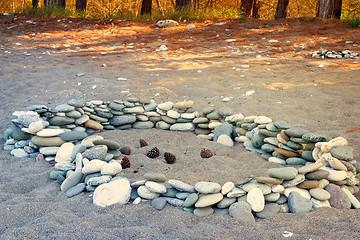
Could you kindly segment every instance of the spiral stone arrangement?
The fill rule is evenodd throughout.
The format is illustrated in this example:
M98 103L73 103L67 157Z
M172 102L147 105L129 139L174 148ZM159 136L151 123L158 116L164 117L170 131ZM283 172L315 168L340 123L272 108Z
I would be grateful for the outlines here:
M13 112L13 125L5 131L3 137L6 142L3 148L16 157L32 157L39 161L46 161L54 165L54 170L50 172L50 178L59 182L61 191L69 198L86 191L93 192L93 204L104 207L114 204L125 204L132 200L134 204L150 200L153 207L161 211L167 204L178 207L199 217L203 217L224 209L234 218L240 221L253 222L256 218L269 218L279 212L310 212L313 208L330 207L341 209L360 208L360 202L352 195L359 191L358 180L359 165L354 158L353 150L343 137L331 139L311 133L304 129L295 127L282 120L275 121L265 116L244 116L240 114L233 114L231 109L210 107L199 112L193 109L193 102L166 102L158 104L153 101L130 97L123 101L109 101L73 99L67 103L51 108L44 105L33 105L23 110ZM200 138L212 140L229 147L234 146L234 141L241 142L247 150L257 152L267 161L280 164L282 167L267 169L268 176L250 177L234 182L219 183L198 181L194 186L175 179L168 179L163 173L146 173L141 180L132 183L122 174L122 169L131 167L131 148L121 145L115 141L94 134L103 130L148 129L155 128L173 131L193 131ZM163 156L167 164L181 164L171 152L165 152ZM158 147L153 147L143 157L161 158ZM199 150L200 157L209 158L216 154L210 148ZM139 139L140 148L149 145L144 139Z
M320 50L313 52L309 53L315 58L323 58L321 59L328 58L335 58L342 59L340 58L350 59L354 59L359 58L359 54L356 52L355 52L348 50L339 51L327 50L323 50L321 47Z

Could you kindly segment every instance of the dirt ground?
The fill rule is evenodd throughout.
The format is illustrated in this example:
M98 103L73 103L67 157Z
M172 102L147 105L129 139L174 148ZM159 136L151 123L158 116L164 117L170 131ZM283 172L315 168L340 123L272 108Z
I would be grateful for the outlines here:
M198 110L210 106L231 108L234 112L248 115L265 115L275 120L282 119L292 124L329 137L344 136L355 150L355 158L359 160L360 130L360 59L313 59L309 53L323 48L337 51L348 50L360 52L360 29L354 29L335 21L297 19L272 21L226 19L212 22L194 23L195 28L186 28L191 23L181 23L176 27L163 29L155 28L154 21L97 21L63 18L44 19L19 17L15 18L0 17L0 132L11 126L12 112L34 104L44 104L52 107L78 96L91 100L98 99L105 100L124 99L128 96L152 98L157 102L190 100L194 101L194 108ZM234 221L230 216L219 213L201 219L170 206L161 211L155 211L147 202L139 205L112 206L105 209L94 206L88 193L68 199L61 192L57 183L47 178L51 168L44 162L37 162L33 159L12 157L0 148L0 239L313 239L358 239L360 232L358 225L360 214L358 210L319 209L305 214L278 214L273 218L246 225ZM266 176L266 170L277 165L265 161L255 153L247 152L239 142L230 148L196 138L193 133L177 133L152 129L148 130L111 131L99 133L107 138L117 140L123 145L131 146L133 167L123 172L131 181L140 180L145 172L161 171L171 179L178 179L193 184L201 180L222 183L229 181L238 181L250 175ZM139 137L146 139L153 146L158 146L161 151L171 150L177 157L177 163L170 167L162 161L151 161L144 157L143 150L138 147ZM206 160L200 158L199 153L202 147L209 147L217 151L216 156ZM287 232L294 234L285 238ZM231 99L226 102L222 101L226 97Z

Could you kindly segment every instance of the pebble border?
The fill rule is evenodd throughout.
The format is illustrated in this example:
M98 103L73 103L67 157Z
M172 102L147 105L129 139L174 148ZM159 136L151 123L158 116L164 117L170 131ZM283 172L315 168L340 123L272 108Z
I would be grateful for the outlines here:
M352 194L359 192L357 174L360 168L353 156L353 149L347 145L347 140L342 137L331 139L310 133L304 129L293 127L285 121L281 120L274 121L266 116L249 116L245 117L241 114L233 114L231 109L210 107L200 112L193 110L193 102L189 101L173 103L168 101L157 105L154 101L129 97L124 101L105 101L97 100L87 101L77 98L53 108L42 105L34 105L13 113L16 118L12 120L13 125L4 132L3 139L6 141L3 148L16 157L35 157L37 161L47 161L54 165L55 170L50 173L50 178L58 181L67 197L72 197L84 191L94 192L94 204L101 206L108 206L116 203L125 204L131 199L135 205L142 201L151 200L151 205L160 210L167 204L177 207L182 207L184 211L192 212L199 217L209 216L220 209L228 209L229 214L234 218L241 221L255 221L253 215L259 218L269 218L278 212L308 212L315 208L323 207L348 208L360 208L360 203ZM124 129L149 129L154 128L175 131L193 131L200 138L212 140L229 147L233 146L233 141L242 142L247 150L257 152L266 160L288 166L268 169L268 177L250 177L235 183L229 181L223 185L211 182L198 182L193 186L177 180L169 180L161 173L144 174L144 179L131 184L121 173L123 160L116 159L123 156L123 150L118 143L92 134L103 130ZM96 201L95 196L102 188L121 182L120 188L125 188L125 192L120 198L112 199L108 202ZM172 156L171 164L175 162L175 156ZM304 165L297 169L294 165ZM163 185L167 181L170 187Z

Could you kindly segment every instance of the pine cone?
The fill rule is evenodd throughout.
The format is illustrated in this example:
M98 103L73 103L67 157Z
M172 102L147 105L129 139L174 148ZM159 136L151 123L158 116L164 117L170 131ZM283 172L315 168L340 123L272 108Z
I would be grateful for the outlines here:
M176 156L168 152L165 152L164 155L164 157L166 161L168 164L172 164L175 163L176 159Z
M123 154L128 155L132 154L131 153L131 148L127 146L125 147L123 147L118 150Z
M209 158L217 154L208 148L203 148L200 153L201 157L204 158Z
M156 147L153 148L145 155L150 158L155 158L159 156L160 155L159 151L160 150Z
M140 139L140 147L148 146L148 144L144 139Z
M129 158L125 156L122 158L121 164L122 168L123 169L130 168L131 164Z

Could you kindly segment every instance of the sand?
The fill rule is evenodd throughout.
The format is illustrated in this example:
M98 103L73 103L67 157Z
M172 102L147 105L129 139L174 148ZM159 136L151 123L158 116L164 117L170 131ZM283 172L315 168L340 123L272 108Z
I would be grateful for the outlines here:
M360 52L359 45L345 44L346 39L360 45L360 30L348 28L340 23L317 20L310 22L299 20L273 21L259 21L230 19L216 22L196 23L196 29L187 30L185 22L172 29L154 29L155 22L133 22L127 21L104 25L95 22L73 19L32 19L20 17L16 20L1 18L0 97L0 133L10 126L12 112L33 104L44 104L52 107L78 96L93 100L98 99L105 100L124 99L128 96L152 98L157 102L190 100L194 101L194 108L200 110L211 105L230 108L235 112L247 115L265 115L275 120L282 119L292 124L329 137L344 136L355 149L355 159L359 159L360 132L359 127L360 107L360 59L312 59L308 53L321 47L338 51L347 49ZM258 219L255 224L241 224L222 212L201 219L169 205L159 212L147 203L119 205L103 208L93 205L91 194L86 192L69 199L61 192L58 183L49 179L49 173L52 169L47 162L38 162L29 158L15 158L0 148L0 239L285 239L286 230L294 234L287 239L357 239L359 235L360 212L356 210L319 209L303 214L277 214L274 218L266 220ZM108 139L113 139L133 150L130 159L133 167L122 171L131 181L140 180L145 172L162 172L170 179L178 179L191 184L201 181L211 181L223 184L227 181L238 181L251 175L266 176L267 168L278 166L263 160L258 154L249 152L238 142L231 148L197 138L193 133L178 133L153 129L149 130L109 131L98 133ZM163 158L151 159L144 156L145 151L156 145L161 153L168 151L177 156L177 162L172 165L166 164ZM200 149L208 147L216 151L216 156L205 160L200 157ZM139 148L140 137L149 143L149 147ZM168 51L156 51L163 43L168 47ZM272 39L277 39L279 43L268 43ZM223 97L229 97L231 101L223 102ZM245 95L250 90L256 91L251 95ZM38 24L25 23L28 19ZM77 73L84 73L83 77L77 77ZM320 63L326 67L319 68ZM127 80L116 80L121 77Z

